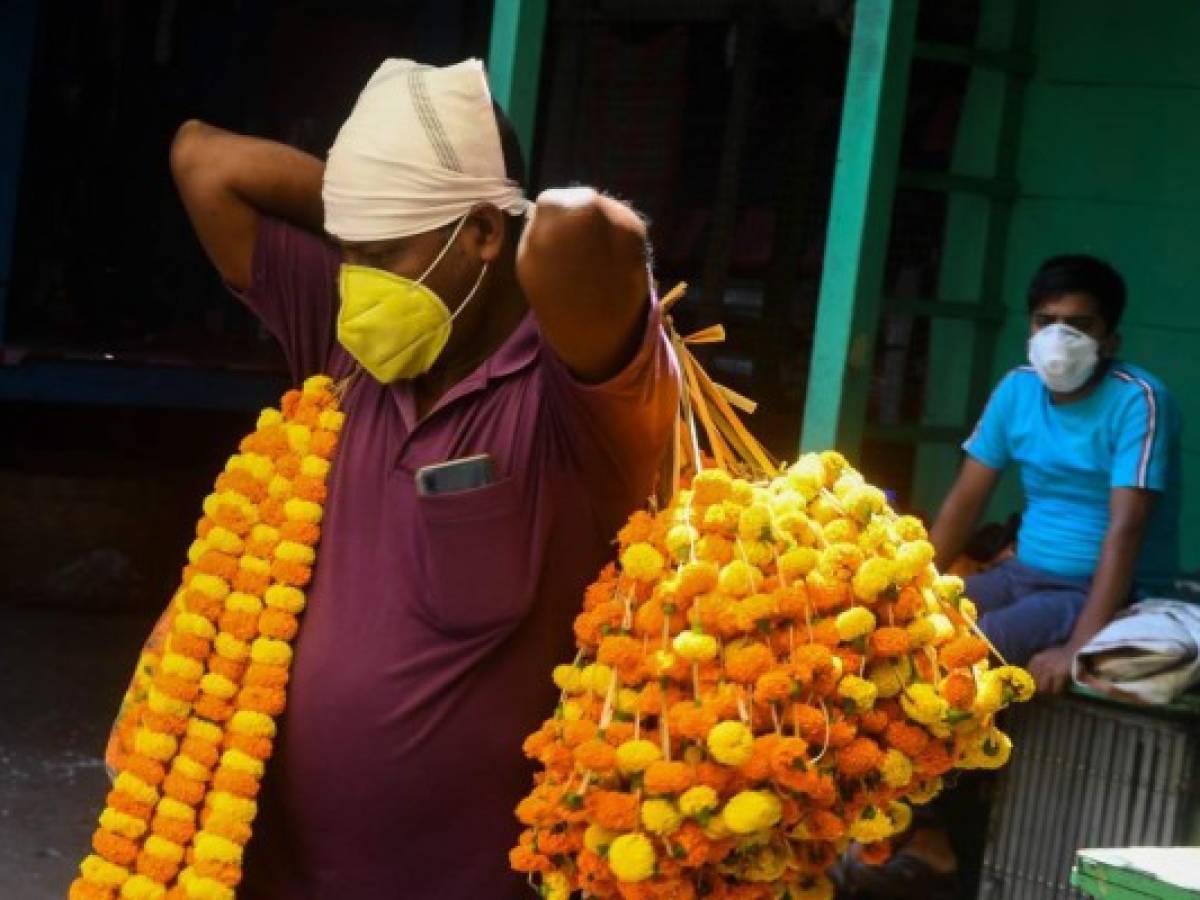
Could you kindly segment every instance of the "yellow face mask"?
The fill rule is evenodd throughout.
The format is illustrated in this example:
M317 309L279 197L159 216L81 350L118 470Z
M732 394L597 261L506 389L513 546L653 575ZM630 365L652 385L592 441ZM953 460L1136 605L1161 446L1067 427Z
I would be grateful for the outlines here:
M337 325L338 341L363 368L383 384L415 378L428 372L444 349L451 333L453 322L477 292L488 267L485 263L473 288L453 315L438 295L422 283L444 257L465 223L464 216L438 256L420 277L414 280L374 267L344 264L339 269L340 306Z

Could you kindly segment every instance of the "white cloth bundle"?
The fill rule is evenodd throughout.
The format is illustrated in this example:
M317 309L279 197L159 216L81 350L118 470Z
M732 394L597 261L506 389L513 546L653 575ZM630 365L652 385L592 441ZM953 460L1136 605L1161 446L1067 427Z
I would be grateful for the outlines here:
M1166 704L1200 680L1200 606L1176 600L1149 599L1135 603L1094 637L1075 657L1073 671L1075 680L1082 684L1134 697L1143 703Z
M480 203L489 202L509 214L524 214L529 204L519 185L506 177L502 146L483 65L477 58L443 68L419 64L410 60L388 59L372 75L329 152L322 191L327 233L346 241L386 240L423 233L454 222Z

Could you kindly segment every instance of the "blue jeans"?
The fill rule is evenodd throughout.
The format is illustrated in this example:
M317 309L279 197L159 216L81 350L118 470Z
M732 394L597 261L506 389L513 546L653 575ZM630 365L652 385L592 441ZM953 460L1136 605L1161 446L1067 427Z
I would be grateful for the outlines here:
M1025 665L1039 651L1066 643L1086 601L1091 583L1088 577L1071 578L1049 574L1011 558L991 570L966 578L966 594L976 605L980 614L979 627L1010 664Z

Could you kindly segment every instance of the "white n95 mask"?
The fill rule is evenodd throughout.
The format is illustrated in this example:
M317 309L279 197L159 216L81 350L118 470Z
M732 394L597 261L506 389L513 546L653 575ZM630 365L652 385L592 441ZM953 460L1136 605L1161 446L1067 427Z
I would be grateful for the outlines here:
M1068 325L1055 323L1040 328L1028 341L1028 358L1038 375L1049 390L1056 393L1071 393L1082 387L1093 374L1099 361L1099 343L1092 337Z

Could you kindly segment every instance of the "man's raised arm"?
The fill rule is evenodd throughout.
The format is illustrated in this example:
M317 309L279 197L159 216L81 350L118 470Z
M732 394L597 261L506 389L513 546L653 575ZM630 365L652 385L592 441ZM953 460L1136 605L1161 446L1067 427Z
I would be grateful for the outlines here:
M171 148L171 170L184 204L203 247L224 280L235 289L243 291L249 287L253 254L260 216L266 213L321 234L323 219L321 196L323 163L307 153L279 143L225 131L193 119L180 126Z
M618 373L633 357L643 334L649 291L645 224L629 207L586 187L544 191L539 197L518 249L517 270L520 283L548 344L575 375L586 382L600 382Z

